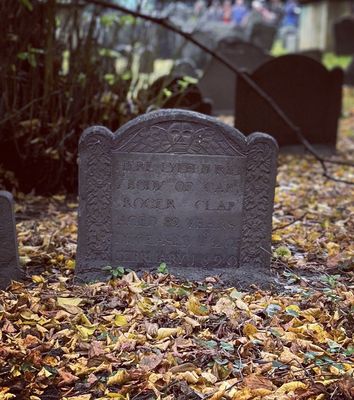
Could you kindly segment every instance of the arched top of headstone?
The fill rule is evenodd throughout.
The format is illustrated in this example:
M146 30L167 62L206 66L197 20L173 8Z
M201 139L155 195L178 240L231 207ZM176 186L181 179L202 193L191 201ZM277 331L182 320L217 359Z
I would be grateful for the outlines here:
M319 78L332 73L323 64L308 56L297 54L289 54L283 56L277 57L270 60L260 66L253 72L252 76L259 80L266 76L268 80L270 72L272 75L272 80L281 80L289 78L289 80L299 75L306 79L306 76L303 76L305 70L308 77L311 76L311 80L317 76ZM316 75L320 73L320 76Z
M80 146L86 146L91 138L101 136L108 140L113 151L141 153L199 154L208 155L245 155L247 151L247 139L240 131L213 118L191 111L175 109L167 109L147 113L131 121L124 125L114 133L105 128L97 127L90 128L84 132L80 140Z

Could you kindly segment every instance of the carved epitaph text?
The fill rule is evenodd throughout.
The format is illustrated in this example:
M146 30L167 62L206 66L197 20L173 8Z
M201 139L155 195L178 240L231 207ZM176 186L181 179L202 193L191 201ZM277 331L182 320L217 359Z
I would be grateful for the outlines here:
M8 192L0 191L0 288L4 288L13 280L21 279L21 272L19 266L18 249L17 244L15 224L12 195Z
M215 274L222 274L226 280L250 282L260 269L267 271L270 262L269 255L276 166L277 145L274 139L265 134L255 133L246 138L240 132L212 118L193 112L178 110L165 110L147 114L128 123L114 134L102 127L94 127L85 131L80 140L79 155L80 184L79 193L79 232L76 276L85 281L103 278L107 273L103 268L121 266L139 270L154 270L162 262L166 262L170 271L179 276L198 279Z

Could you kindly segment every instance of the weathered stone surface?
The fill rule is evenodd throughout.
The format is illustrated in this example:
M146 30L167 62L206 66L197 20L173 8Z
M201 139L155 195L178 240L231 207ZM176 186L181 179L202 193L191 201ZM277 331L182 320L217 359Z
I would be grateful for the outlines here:
M195 78L199 77L198 76L198 74L196 66L193 60L189 59L178 59L180 60L176 60L176 61L172 68L171 74L175 77L187 76Z
M295 125L299 126L307 140L321 151L328 152L335 152L338 122L341 110L343 71L338 68L329 71L320 63L308 57L299 55L286 55L269 61L259 67L251 76L255 83L261 87L281 108L285 112ZM244 82L239 79L236 90L235 126L247 135L255 131L267 132L273 136L284 150L299 151L304 150L295 133L285 124L264 99Z
M207 66L204 74L199 83L200 88L204 96L213 100L213 111L217 114L233 114L235 105L235 85L237 80L233 72L213 57ZM262 64L272 58L269 54L259 47L247 42L237 39L231 38L227 38L219 42L216 52L229 61L233 66L251 73Z
M76 275L79 280L88 281L107 277L106 266L121 266L139 270L155 270L161 262L166 262L170 271L179 276L198 280L210 275L221 274L225 281L236 284L266 283L269 276L272 213L276 172L277 143L267 134L255 133L247 138L237 130L214 119L197 113L181 110L162 110L143 115L127 124L114 133L102 127L92 127L83 133L79 146L79 225Z
M270 51L273 45L277 32L277 27L273 25L260 22L256 22L252 27L249 38L248 37L249 41L265 50Z
M21 270L19 266L18 249L17 244L15 222L13 207L13 199L11 193L4 191L0 191L0 288L4 289L12 280L17 280L21 278Z
M354 16L349 16L340 19L334 24L335 46L335 52L339 55L354 55Z

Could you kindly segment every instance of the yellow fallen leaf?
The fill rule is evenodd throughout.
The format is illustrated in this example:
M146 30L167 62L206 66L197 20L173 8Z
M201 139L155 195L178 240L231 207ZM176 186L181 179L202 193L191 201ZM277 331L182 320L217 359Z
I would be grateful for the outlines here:
M41 275L32 275L32 277L31 278L34 283L44 283L45 281L44 277Z
M96 329L96 326L87 327L79 325L76 325L76 327L78 330L83 339L88 339L89 336L93 335Z
M280 361L285 364L291 364L298 365L302 363L302 358L298 356L293 353L286 347L284 347L284 348L281 354L280 353L279 361Z
M194 371L185 371L187 372L178 373L177 376L178 379L184 380L189 383L191 384L195 384L198 382L199 378L198 374Z
M180 333L182 329L178 328L159 328L157 332L157 340L161 340L171 336L174 336Z
M215 375L210 372L202 372L201 376L208 382L212 384L216 383L218 379Z
M75 269L75 261L70 259L66 261L65 265L66 269L73 270Z
M57 297L57 302L59 306L67 306L65 305L73 306L77 306L81 303L83 299L79 298L71 298L61 297Z
M278 234L272 234L272 242L280 242L282 239L280 235Z
M241 299L237 299L236 302L236 306L241 310L248 311L249 309L248 305L243 301Z
M3 400L7 400L12 398L16 398L16 395L7 392L11 389L8 387L1 387L0 390L0 399Z
M115 325L119 327L122 327L127 325L128 323L127 319L124 315L118 314L115 316L114 323Z
M128 372L124 369L120 369L113 375L109 377L107 381L107 385L112 385L121 384L127 381L128 379Z
M252 337L254 335L258 332L258 330L253 324L249 323L247 323L243 328L243 334L248 337Z
M293 392L297 390L298 389L307 389L307 385L305 383L298 381L294 381L292 382L287 383L283 384L280 388L279 387L276 391L277 394L284 394L289 392Z
M199 325L201 324L197 321L187 316L184 319L186 322L194 328L201 326Z
M206 315L209 313L208 308L200 303L200 301L197 297L192 295L187 302L186 305L187 310L193 313L193 314L201 316Z

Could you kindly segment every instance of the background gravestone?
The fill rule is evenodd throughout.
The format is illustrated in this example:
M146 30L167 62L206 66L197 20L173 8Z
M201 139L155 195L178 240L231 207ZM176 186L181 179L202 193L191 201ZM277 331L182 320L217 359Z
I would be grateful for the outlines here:
M273 25L262 23L264 22L256 22L252 27L248 40L257 46L268 51L270 51L273 45L277 32L277 27Z
M152 48L146 47L142 49L141 49L139 61L139 73L143 73L150 74L154 72L154 68L155 54Z
M172 76L179 77L184 76L188 76L193 78L197 78L198 74L196 66L193 60L183 59L180 59L176 60L172 68L171 72Z
M199 83L199 86L204 96L210 98L213 102L213 109L216 114L233 114L235 106L235 92L236 78L233 72L214 58L212 58L206 69L204 74ZM251 73L262 64L272 58L271 56L262 49L250 43L232 38L228 38L221 41L215 51L230 62L234 66Z
M251 76L252 80L270 96L274 99L295 125L299 126L307 140L321 151L328 152L335 151L338 123L341 111L342 86L343 74L342 70L338 68L329 71L321 64L307 56L295 55L286 55L267 62L258 68ZM303 148L296 135L276 114L269 104L243 81L239 80L236 90L235 126L247 134L257 131L264 131L270 133L284 150L298 151Z
M4 289L12 280L17 280L21 278L21 271L19 265L18 249L17 244L15 222L13 207L13 199L11 193L4 191L0 191L0 288Z
M335 50L336 54L341 55L354 55L354 17L344 17L335 22L334 26L335 46Z
M335 43L335 50L338 55L352 55L353 57L352 61L345 71L345 75L344 80L347 85L354 85L354 16L339 19L334 25Z
M221 274L224 281L236 284L269 283L271 228L276 169L277 145L274 139L267 134L255 133L247 138L238 131L212 118L193 112L178 110L161 110L144 115L121 127L115 134L102 127L93 127L83 133L79 146L79 223L76 277L84 281L104 278L109 274L102 269L107 266L121 266L141 270L155 270L161 262L166 262L170 272L178 276L199 280L211 275Z
M158 108L177 108L190 110L200 112L207 115L210 115L212 111L212 105L209 99L203 97L199 87L195 84L184 80L183 76L174 76L170 74L159 77L149 88L140 90L138 95L140 99L146 99L142 101L145 103L152 104Z

